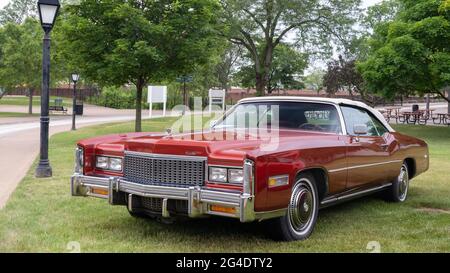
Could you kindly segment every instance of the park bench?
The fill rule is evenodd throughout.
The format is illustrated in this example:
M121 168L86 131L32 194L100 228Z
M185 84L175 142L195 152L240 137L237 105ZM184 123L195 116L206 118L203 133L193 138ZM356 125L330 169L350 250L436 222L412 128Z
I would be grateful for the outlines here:
M60 98L56 98L54 101L54 105L50 105L49 107L49 111L53 113L54 112L62 112L63 114L67 114L67 107L66 109L63 105L63 100Z

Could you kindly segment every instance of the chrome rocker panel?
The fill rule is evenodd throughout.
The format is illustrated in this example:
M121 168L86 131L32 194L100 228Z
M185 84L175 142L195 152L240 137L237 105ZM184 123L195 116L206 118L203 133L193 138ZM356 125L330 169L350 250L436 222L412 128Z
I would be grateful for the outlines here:
M214 190L198 187L190 187L186 188L149 185L144 185L126 181L119 177L102 177L86 176L76 173L71 178L71 190L72 196L90 196L108 199L110 204L114 204L114 192L123 192L128 194L128 207L132 208L131 204L133 195L137 196L146 197L163 198L162 217L169 217L167 210L167 199L188 200L188 216L192 218L200 217L210 215L215 215L236 218L243 222L250 222L263 217L258 217L258 213L254 212L254 196L250 193L236 191ZM210 205L220 205L232 207L236 208L236 213L232 214L210 211ZM107 190L109 195L103 195L92 193L91 188Z

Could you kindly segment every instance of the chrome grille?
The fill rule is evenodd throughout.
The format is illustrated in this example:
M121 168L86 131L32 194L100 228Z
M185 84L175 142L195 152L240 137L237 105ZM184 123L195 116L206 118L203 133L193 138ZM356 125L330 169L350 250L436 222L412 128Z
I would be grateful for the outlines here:
M153 211L160 212L162 211L162 199L160 198L149 198L141 197L141 203L142 207Z
M136 183L144 184L178 186L203 186L205 179L205 172L206 158L199 157L168 155L162 155L134 152L125 152L124 171L124 178L128 181Z

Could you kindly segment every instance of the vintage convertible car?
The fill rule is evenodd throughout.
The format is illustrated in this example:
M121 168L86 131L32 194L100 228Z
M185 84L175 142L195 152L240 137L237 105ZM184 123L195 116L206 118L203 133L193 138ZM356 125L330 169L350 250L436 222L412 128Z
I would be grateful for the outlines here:
M71 181L72 196L93 196L107 199L111 205L125 205L132 216L161 218L219 216L236 218L243 222L268 220L270 231L283 240L297 240L307 238L313 230L320 208L376 192L382 192L387 199L396 202L403 202L407 197L410 179L427 170L429 165L428 148L424 141L401 134L392 129L379 112L360 102L338 99L292 97L262 97L243 99L214 124L210 130L183 134L161 133L136 133L112 135L79 141L76 150L76 169Z

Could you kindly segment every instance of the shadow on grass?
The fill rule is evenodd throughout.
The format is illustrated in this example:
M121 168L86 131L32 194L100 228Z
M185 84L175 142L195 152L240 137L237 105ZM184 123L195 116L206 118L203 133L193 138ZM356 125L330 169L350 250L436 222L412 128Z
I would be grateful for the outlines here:
M105 230L109 230L114 229L115 234L132 234L143 239L147 237L155 237L162 233L167 234L171 241L176 241L180 234L186 240L190 241L200 238L210 238L231 243L235 240L247 240L251 239L275 241L273 234L273 223L268 221L245 223L240 223L238 219L215 217L201 218L197 219L181 218L170 224L164 223L152 218L136 218L129 216L124 207L124 218L117 219L112 216L102 220L100 226L96 227ZM320 210L318 218L318 226L327 226L331 222L333 226L340 226L339 218L347 215L351 217L356 211L365 211L375 209L377 203L386 203L375 196L369 196L325 208ZM322 228L314 233L320 233ZM175 235L171 238L170 234Z

